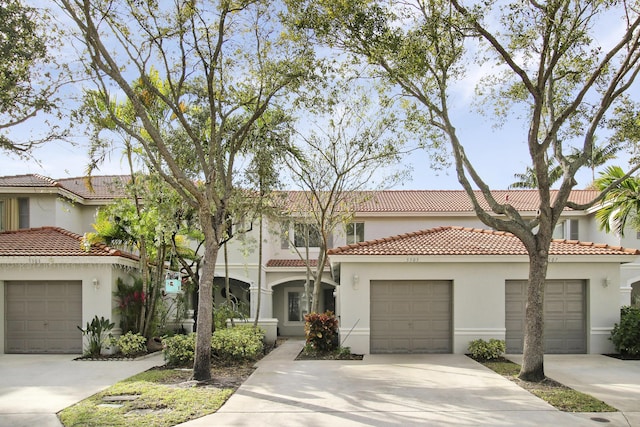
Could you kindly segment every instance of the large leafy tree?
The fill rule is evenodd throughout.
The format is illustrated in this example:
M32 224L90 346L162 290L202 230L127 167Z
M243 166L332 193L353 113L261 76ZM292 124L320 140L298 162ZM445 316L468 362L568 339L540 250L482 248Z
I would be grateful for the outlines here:
M238 197L235 182L245 146L259 119L271 105L283 102L282 97L306 78L311 58L303 46L280 28L276 13L279 8L269 1L180 1L56 0L74 25L85 50L86 66L97 86L96 91L115 126L133 139L143 152L153 171L160 176L196 211L204 238L204 252L200 276L194 380L210 379L210 345L212 325L212 292L216 260L220 247L229 237L230 207ZM130 104L129 117L123 117L112 97Z
M40 113L51 113L56 104L55 92L59 89L61 80L60 68L55 64L54 56L50 50L55 47L55 37L58 33L48 20L47 14L26 5L20 0L1 0L0 5L0 67L0 149L26 156L35 146L64 135L55 126L50 128L50 133L21 137L12 136L10 131L23 124Z
M309 122L317 124L295 134L294 139L295 148L286 160L293 181L301 190L299 200L290 200L284 210L286 216L296 218L299 226L290 242L306 265L307 275L305 297L307 312L318 312L323 274L327 263L327 252L330 248L334 232L351 221L358 205L366 200L368 194L362 190L391 187L406 177L406 173L400 173L395 169L404 153L406 140L401 121L390 104L376 104L364 88L354 86L353 82L342 81L326 88L332 95L326 99L319 111L308 111ZM309 254L309 244L311 239L317 242L319 250L316 262L312 263ZM305 243L303 248L298 248L294 240ZM314 285L310 293L310 281ZM302 240L297 234L303 233Z
M640 69L640 20L636 2L587 0L515 1L510 2L449 0L420 0L392 1L358 0L339 2L321 0L291 1L290 5L298 10L292 22L299 28L311 29L321 41L365 59L373 71L414 104L424 123L450 144L453 153L458 180L467 193L480 220L491 228L511 232L522 241L529 255L529 270L523 363L519 378L536 381L544 379L543 354L543 296L553 230L565 208L582 209L588 207L570 201L576 172L588 163L594 149L594 140L612 108L630 88ZM504 145L525 142L530 157L539 199L538 216L526 219L506 201L496 199L465 151L467 144L455 127L463 120L455 116L454 93L466 72L485 72L477 92L484 110L491 110L500 119L521 120L524 131L520 139L504 141ZM596 34L604 28L620 28L611 44L598 45ZM551 158L562 169L557 192L551 193ZM477 51L482 68L475 66L470 56ZM569 158L575 147L580 154ZM614 19L613 24L602 24L607 19Z

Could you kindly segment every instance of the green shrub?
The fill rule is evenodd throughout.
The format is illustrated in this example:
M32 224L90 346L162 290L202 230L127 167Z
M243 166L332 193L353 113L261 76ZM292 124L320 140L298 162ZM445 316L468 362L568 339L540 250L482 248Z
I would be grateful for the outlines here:
M214 320L215 330L222 329L226 329L228 319L247 319L249 309L246 304L242 302L238 302L237 304L228 304L226 300L214 308Z
M627 306L621 308L621 314L620 323L615 324L610 338L616 349L621 355L636 356L640 355L640 308L636 307Z
M164 358L168 365L173 366L186 366L193 363L194 359L196 336L195 332L187 335L177 335L170 337L163 338L163 350Z
M212 351L212 355L227 363L236 361L247 360L255 360L263 353L264 347L263 341L264 339L264 332L261 328L256 329L249 325L239 325L232 328L219 329L214 332L211 345Z
M337 339L338 327L338 320L330 310L322 314L316 313L311 313L305 316L305 328L306 344L316 351L322 353L334 351L338 345Z
M117 346L122 354L125 356L133 356L141 353L145 353L147 349L146 345L147 341L146 338L137 333L127 332L126 334L119 337L117 339L113 340L113 344Z
M491 339L488 342L482 339L478 339L470 342L468 348L470 353L473 358L481 360L491 360L496 359L502 356L506 350L505 340Z
M111 322L103 317L98 318L97 314L91 322L87 322L86 329L83 329L79 326L77 326L84 336L87 336L87 346L83 354L94 357L101 355L102 346L111 338L110 332L116 324Z

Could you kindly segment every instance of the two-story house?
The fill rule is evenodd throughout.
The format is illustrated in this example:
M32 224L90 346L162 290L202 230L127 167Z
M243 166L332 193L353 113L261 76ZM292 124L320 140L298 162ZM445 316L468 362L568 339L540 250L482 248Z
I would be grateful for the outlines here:
M528 257L515 237L487 229L476 217L464 191L372 191L358 207L352 220L335 230L322 283L320 310L334 310L340 319L341 343L358 353L405 352L465 353L469 341L478 338L505 338L510 352L521 352ZM118 320L112 294L116 278L130 273L137 265L133 256L110 248L92 247L90 254L81 249L81 235L91 230L96 208L123 194L114 185L127 177L93 177L93 192L89 191L81 178L56 180L34 175L0 178L0 215L4 232L0 232L0 333L2 352L79 352L80 337L58 337L52 333L52 319L62 312L60 323L72 329L98 315ZM624 248L640 247L636 233L629 233L625 239L599 231L593 212L566 211L552 245L545 307L547 351L558 353L599 353L612 351L608 336L619 315L619 307L628 303L640 280L640 264L635 264L640 252ZM258 227L229 241L227 265L234 300L248 303L254 315L260 292L260 322L274 335L303 336L307 274L302 258L317 259L318 249L317 236L304 221L304 213L292 213L285 218L265 218L262 258L257 257ZM525 216L536 216L537 194L533 190L494 191L496 198L508 201ZM221 255L216 266L216 301L223 301L224 261ZM577 191L571 196L578 201L588 201L596 195L592 190ZM60 300L76 302L74 310L62 306ZM296 192L286 192L286 199L296 199Z

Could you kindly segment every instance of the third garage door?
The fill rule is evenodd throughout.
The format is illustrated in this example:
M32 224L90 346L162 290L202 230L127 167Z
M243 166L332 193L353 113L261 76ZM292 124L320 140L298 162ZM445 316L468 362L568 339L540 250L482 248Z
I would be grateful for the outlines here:
M546 282L544 298L544 319L545 323L544 338L545 353L555 354L586 353L586 349L585 283L581 280L550 280ZM522 353L525 321L525 311L527 296L527 281L506 281L506 341L507 353Z
M371 353L452 353L452 332L451 327L452 285L450 281L415 281L399 280L397 281L371 281L371 312L370 316L371 324L370 337Z

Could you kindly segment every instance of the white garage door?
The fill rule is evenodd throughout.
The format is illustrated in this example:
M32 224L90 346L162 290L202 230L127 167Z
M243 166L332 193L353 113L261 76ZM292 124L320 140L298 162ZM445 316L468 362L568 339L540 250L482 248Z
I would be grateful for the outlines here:
M452 284L448 281L371 281L370 341L371 353L452 353L451 307L452 303Z
M66 353L77 354L82 352L82 335L76 326L82 326L82 287L80 281L15 281L5 283L5 317L6 339L5 352L10 353Z
M586 353L586 314L585 283L581 280L552 280L546 282L544 301L544 339L545 353L559 354ZM525 311L527 296L527 281L506 281L506 345L508 353L522 353L523 348L525 317Z

